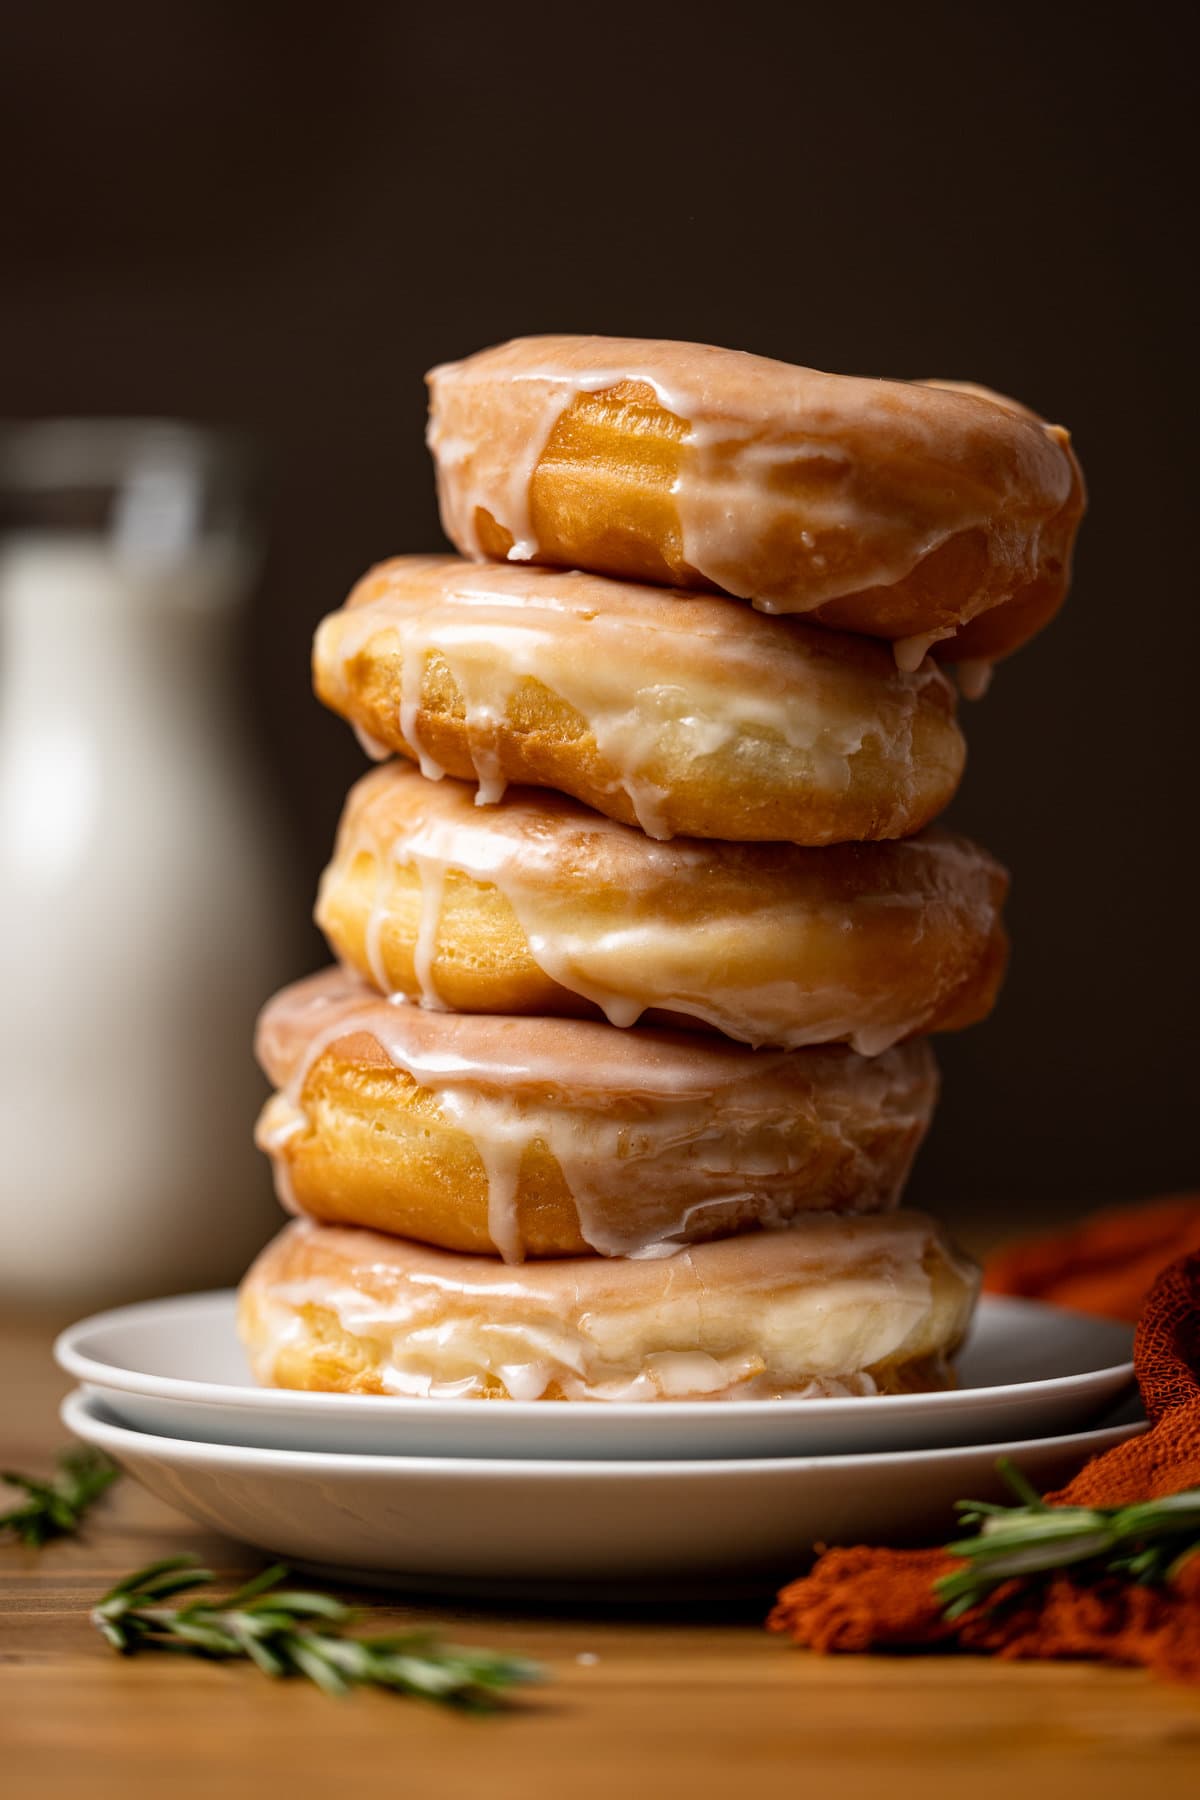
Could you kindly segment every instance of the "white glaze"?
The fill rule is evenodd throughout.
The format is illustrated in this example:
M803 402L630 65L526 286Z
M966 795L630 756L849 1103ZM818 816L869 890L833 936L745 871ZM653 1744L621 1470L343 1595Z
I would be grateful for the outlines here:
M936 643L946 640L954 635L952 628L944 628L894 640L892 648L897 668L906 673L914 673L922 666L929 652Z
M373 736L357 723L352 723L352 728L361 748L372 761L379 762L388 760L392 754L390 748Z
M987 658L967 658L959 661L955 666L955 676L959 690L966 699L974 701L983 698L989 689L994 671L994 662Z
M308 1128L308 1116L282 1093L276 1093L267 1103L259 1117L255 1130L255 1144L269 1157L276 1196L284 1210L296 1217L303 1215L293 1187L289 1161L285 1153L287 1143Z

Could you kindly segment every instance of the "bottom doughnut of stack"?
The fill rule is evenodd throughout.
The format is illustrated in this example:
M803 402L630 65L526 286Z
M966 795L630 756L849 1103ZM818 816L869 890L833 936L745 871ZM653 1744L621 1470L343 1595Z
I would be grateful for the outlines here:
M809 1215L785 1230L754 1232L684 1248L667 1259L576 1257L511 1266L477 1255L437 1250L367 1230L293 1222L264 1250L244 1281L239 1326L256 1378L266 1385L345 1392L495 1399L612 1401L754 1399L917 1391L946 1385L949 1360L965 1335L976 1293L976 1273L924 1214L900 1212L875 1216Z

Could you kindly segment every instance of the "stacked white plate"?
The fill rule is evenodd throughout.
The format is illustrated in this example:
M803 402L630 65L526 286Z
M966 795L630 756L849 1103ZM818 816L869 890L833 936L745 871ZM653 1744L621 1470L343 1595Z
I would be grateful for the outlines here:
M1059 1485L1088 1458L1145 1428L1135 1405L1128 1328L1023 1300L984 1298L951 1392L874 1398L642 1404L490 1402L347 1396L261 1389L252 1384L236 1337L232 1292L166 1299L98 1315L67 1330L56 1345L59 1364L82 1384L64 1403L63 1420L78 1437L103 1449L154 1494L212 1528L301 1566L423 1590L487 1593L529 1589L640 1596L697 1578L752 1585L797 1572L814 1544L935 1542L953 1532L955 1500L1004 1497L996 1461L1010 1457L1040 1489Z

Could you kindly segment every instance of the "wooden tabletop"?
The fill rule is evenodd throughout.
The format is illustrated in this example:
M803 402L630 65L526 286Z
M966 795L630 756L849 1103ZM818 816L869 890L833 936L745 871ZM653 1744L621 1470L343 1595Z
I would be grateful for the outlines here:
M765 1634L756 1618L730 1619L700 1602L692 1619L549 1617L365 1599L378 1630L416 1622L444 1625L458 1640L527 1651L547 1665L551 1682L500 1717L467 1717L372 1691L339 1702L298 1683L271 1683L251 1668L164 1657L124 1660L108 1649L88 1623L88 1607L117 1577L154 1558L192 1549L231 1583L262 1564L259 1556L192 1524L123 1480L94 1512L85 1537L32 1552L8 1543L0 1548L0 1792L14 1800L66 1796L269 1796L269 1800L367 1791L409 1800L563 1800L788 1796L790 1800L957 1795L972 1800L1151 1795L1156 1800L1200 1794L1200 1690L1160 1685L1141 1673L1082 1665L1005 1665L972 1658L817 1658ZM0 1466L46 1471L64 1436L56 1411L65 1383L50 1364L48 1323L25 1321L0 1327Z

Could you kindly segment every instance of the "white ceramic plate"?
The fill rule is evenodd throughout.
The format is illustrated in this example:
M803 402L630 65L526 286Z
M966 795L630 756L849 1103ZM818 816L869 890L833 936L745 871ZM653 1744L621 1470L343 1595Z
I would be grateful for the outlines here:
M150 1492L207 1526L290 1561L370 1579L383 1576L418 1589L497 1591L510 1586L577 1588L601 1582L609 1596L706 1572L739 1577L793 1574L814 1543L936 1541L952 1532L955 1499L1004 1497L994 1466L999 1454L1010 1456L1041 1489L1057 1485L1091 1456L1146 1428L1137 1422L1076 1435L932 1450L810 1458L629 1462L330 1454L207 1444L140 1433L110 1421L100 1403L77 1391L64 1402L62 1420L75 1435L109 1453Z
M493 1402L334 1395L254 1387L235 1333L233 1294L211 1293L149 1302L98 1315L69 1328L55 1346L59 1362L118 1421L139 1430L201 1441L283 1449L386 1454L607 1459L719 1458L837 1453L984 1442L1063 1431L1098 1422L1132 1386L1129 1328L1023 1300L984 1297L970 1342L959 1360L959 1387L944 1393L868 1398L709 1403L599 1403Z

